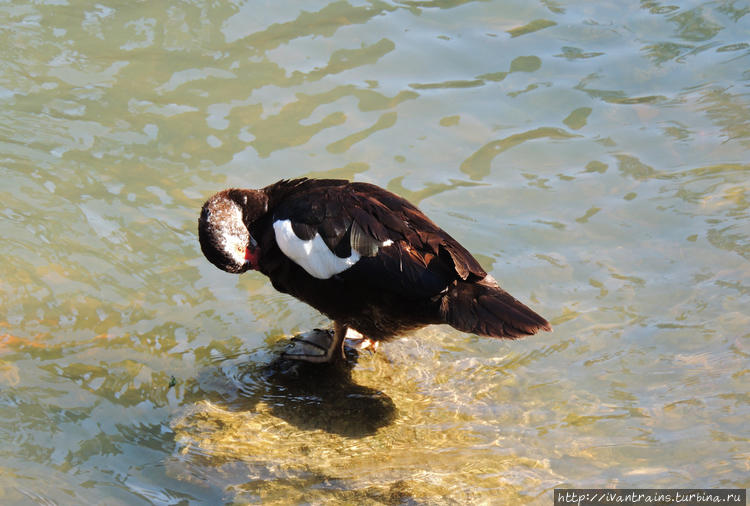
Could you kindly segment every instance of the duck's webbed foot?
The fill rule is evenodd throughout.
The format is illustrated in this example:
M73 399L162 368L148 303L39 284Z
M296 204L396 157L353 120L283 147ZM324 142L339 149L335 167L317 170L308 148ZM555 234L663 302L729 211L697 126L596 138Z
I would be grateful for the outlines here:
M370 339L358 332L350 328L346 333L345 338L345 342L349 347L360 351L363 350L369 350L373 352L377 351L379 345L379 341L375 341Z
M330 363L345 359L343 347L344 336L346 335L347 327L334 321L334 330L326 330L316 329L302 334L293 338L287 348L282 354L283 359L284 358L315 363Z

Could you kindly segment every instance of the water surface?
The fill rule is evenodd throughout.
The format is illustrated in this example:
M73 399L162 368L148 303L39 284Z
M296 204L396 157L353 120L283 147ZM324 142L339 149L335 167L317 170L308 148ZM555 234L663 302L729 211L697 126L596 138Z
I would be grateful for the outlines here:
M222 503L549 504L554 487L749 487L750 229L748 219L750 128L750 7L741 1L626 2L524 1L70 2L0 3L0 253L0 501L4 504L213 504ZM550 319L556 332L513 342L479 338L444 327L429 327L381 347L338 374L291 369L275 360L290 335L329 323L312 309L275 291L257 272L237 277L218 271L201 256L196 237L197 210L208 195L227 186L257 187L296 176L341 177L379 184L413 201L468 248L505 288Z

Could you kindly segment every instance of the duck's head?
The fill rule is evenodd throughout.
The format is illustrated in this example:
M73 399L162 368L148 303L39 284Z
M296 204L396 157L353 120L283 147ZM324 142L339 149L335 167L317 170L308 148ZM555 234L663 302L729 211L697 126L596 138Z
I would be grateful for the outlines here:
M254 222L267 212L268 198L264 192L257 190L227 189L214 195L203 205L198 223L200 244L202 251L208 260L220 269L232 273L241 273L251 269L257 269L260 253L257 241L252 236L249 229Z

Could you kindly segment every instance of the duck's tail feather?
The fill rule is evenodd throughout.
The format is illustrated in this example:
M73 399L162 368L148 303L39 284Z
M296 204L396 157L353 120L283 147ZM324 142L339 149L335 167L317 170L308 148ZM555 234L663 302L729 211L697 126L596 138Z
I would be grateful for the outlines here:
M537 333L541 330L552 331L552 328L547 320L517 300L501 288L490 275L478 282L457 281L450 287L441 300L440 312L445 322L459 330L484 336L514 339Z

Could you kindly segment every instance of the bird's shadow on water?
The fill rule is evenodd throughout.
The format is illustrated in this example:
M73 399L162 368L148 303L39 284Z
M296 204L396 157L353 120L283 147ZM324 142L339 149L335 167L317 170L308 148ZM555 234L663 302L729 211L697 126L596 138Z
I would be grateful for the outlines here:
M352 378L352 371L358 360L358 351L347 349L347 361L336 364L315 364L286 359L278 354L269 362L235 359L231 362L205 371L198 380L202 392L207 398L220 402L225 409L236 411L256 411L256 406L261 402L268 406L271 414L302 430L320 430L352 438L359 438L374 434L380 428L388 425L395 419L397 411L393 400L381 391L355 383Z

